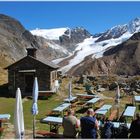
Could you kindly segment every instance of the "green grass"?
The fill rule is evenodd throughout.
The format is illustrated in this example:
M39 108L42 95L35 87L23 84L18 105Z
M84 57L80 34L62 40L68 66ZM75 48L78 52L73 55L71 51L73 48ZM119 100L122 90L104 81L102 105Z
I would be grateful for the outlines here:
M68 79L63 79L59 93L60 94L55 94L47 99L42 100L38 100L38 103L39 113L36 117L37 122L36 125L36 129L39 130L49 130L49 125L44 124L40 123L40 121L41 119L46 117L47 113L48 114L56 107L61 103L62 103L63 99L67 97L68 95L68 87L67 85L69 81ZM0 97L0 114L7 114L7 113L11 115L10 121L9 121L12 125L14 121L14 114L15 98L6 98ZM32 123L33 117L31 113L32 100L30 99L23 99L24 118L25 124L25 130L31 130L32 132ZM105 91L101 93L107 97L111 97L106 99L104 101L105 104L114 104L114 95L115 97L114 91ZM126 104L130 104L132 101L132 97L128 96L121 98L120 107L120 114L122 113L124 109ZM81 85L73 85L73 87L72 92L74 96L77 93L84 93L85 91L84 87ZM85 115L84 112L86 111L86 107L85 110L81 111L82 112L75 114L79 117L78 118ZM136 112L139 112L140 110L139 103ZM62 128L59 130L61 131L64 129ZM77 108L76 110L78 111L79 109ZM98 106L98 104L95 105ZM77 87L79 88L74 88Z
M15 104L14 105L15 99L11 98L6 98L0 97L0 113L3 114L10 114L11 116L10 122L13 123L14 110L14 106Z
M49 125L44 124L40 123L40 120L46 117L47 113L48 114L56 107L61 103L62 103L63 99L69 95L67 95L68 93L67 86L68 80L66 79L64 79L62 84L61 85L60 93L59 94L55 94L47 99L42 100L38 100L38 106L39 112L37 116L36 114L36 129L39 130L49 130ZM0 97L0 114L10 114L11 116L9 123L13 125L14 123L14 114L15 102L15 98L6 98ZM32 100L30 99L23 99L24 118L25 130L31 130L32 132L32 125L33 117L31 113ZM14 131L13 129L12 131Z
M38 104L39 112L37 116L36 114L36 120L38 120L37 123L37 127L38 129L42 129L46 128L46 125L43 125L39 123L39 120L45 117L46 117L47 114L55 107L59 105L62 101L63 100L58 99L58 95L55 95L51 97L47 100L38 100ZM10 114L11 116L10 121L9 121L12 125L14 122L14 113L15 99L13 98L0 98L0 113L3 114ZM24 116L24 121L26 130L27 129L32 129L32 123L33 117L31 113L32 100L28 99L29 100L25 99L27 100L23 102Z

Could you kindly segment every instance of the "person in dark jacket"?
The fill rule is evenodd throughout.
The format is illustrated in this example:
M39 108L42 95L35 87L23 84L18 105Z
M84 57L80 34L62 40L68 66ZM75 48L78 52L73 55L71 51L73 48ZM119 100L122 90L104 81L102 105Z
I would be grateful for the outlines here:
M107 118L105 124L104 123L103 134L103 138L112 138L114 126L112 122Z
M129 138L140 138L140 113L137 113L136 116L136 120L132 121L130 128L130 133L131 133Z
M118 132L116 138L122 138L125 139L123 138L127 139L128 138L128 134L129 130L124 116L123 115L120 119L120 124L118 130Z
M97 138L97 130L99 129L98 122L95 116L93 115L95 114L93 110L94 109L88 109L87 111L87 115L83 117L82 116L80 120L81 124L81 137L84 138Z

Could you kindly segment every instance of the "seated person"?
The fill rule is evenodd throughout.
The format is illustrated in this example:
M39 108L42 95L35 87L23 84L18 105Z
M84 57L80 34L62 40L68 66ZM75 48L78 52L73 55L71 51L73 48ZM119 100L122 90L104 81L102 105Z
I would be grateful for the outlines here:
M123 116L121 116L120 120L121 124L119 126L116 138L128 138L128 134L129 130L127 125L126 122L125 117Z
M95 113L93 110L94 109L88 109L87 111L87 115L83 117L82 116L80 120L81 124L81 137L84 138L97 138L97 130L99 129L98 122L95 116L94 117Z
M113 134L114 126L112 122L107 118L106 119L104 126L102 134L103 133L102 137L103 136L102 138L112 138Z
M136 119L132 121L130 128L130 133L131 133L129 138L138 138L136 139L140 138L140 113L137 113L136 115Z
M76 138L77 133L77 129L80 125L80 121L74 116L74 111L70 109L68 112L68 116L64 117L62 123L62 125L64 129L63 134L64 138Z
M86 90L87 94L92 95L94 95L93 91L93 87L92 87L91 83L86 83L85 86L85 92Z

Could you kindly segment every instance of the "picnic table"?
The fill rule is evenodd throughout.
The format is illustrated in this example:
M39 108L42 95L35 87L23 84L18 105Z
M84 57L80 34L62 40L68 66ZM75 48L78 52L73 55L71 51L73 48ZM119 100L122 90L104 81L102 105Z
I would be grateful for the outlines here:
M135 112L136 108L135 106L127 106L127 107L124 112L123 115L123 116L128 117L134 117Z
M54 129L57 134L58 132L59 127L62 125L62 117L59 117L49 116L41 120L41 123L45 123L50 125L50 132L54 131Z
M0 120L4 120L5 119L9 120L11 116L9 115L11 114L0 114Z
M119 128L120 125L125 123L119 122L111 122L114 124L114 128ZM129 130L130 128L131 123L126 123L128 128Z
M0 129L2 126L2 122L6 120L9 120L11 116L9 115L11 114L0 114Z
M90 104L94 104L101 99L99 98L93 98L85 103Z
M136 104L136 102L140 102L140 96L134 96L135 106Z
M136 102L140 102L140 96L134 96L134 98Z
M60 105L52 110L54 112L56 112L61 113L62 117L64 114L64 110L68 109L71 105L70 103L64 103Z
M92 98L92 99L87 101L85 104L85 105L89 105L87 106L92 105L93 108L94 104L100 100L100 98Z
M77 97L72 97L64 99L64 102L73 102L77 100Z
M96 111L96 114L104 115L109 111L112 106L113 105L104 105Z
M57 124L62 125L62 117L56 117L52 116L48 116L41 121L41 122L51 124Z
M2 126L2 123L10 119L11 115L10 117L10 114L0 114L0 136L4 129Z

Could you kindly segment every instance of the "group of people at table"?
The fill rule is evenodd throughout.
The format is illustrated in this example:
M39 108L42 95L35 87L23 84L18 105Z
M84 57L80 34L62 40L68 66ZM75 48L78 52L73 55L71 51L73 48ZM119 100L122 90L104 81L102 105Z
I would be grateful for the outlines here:
M140 114L136 114L136 119L135 123L126 123L126 121L129 117L134 119L136 108L135 106L127 106L124 111L122 115L123 118L122 121L117 122L111 121L107 118L106 119L106 114L111 113L111 109L112 105L105 104L99 108L95 113L92 109L88 109L86 112L86 116L84 116L79 119L77 119L75 115L74 117L74 112L72 109L67 109L71 106L71 103L64 103L54 109L53 108L53 112L62 112L61 117L48 116L41 121L42 123L46 123L50 125L50 132L54 132L58 134L58 130L59 126L63 125L63 134L64 138L75 138L80 135L80 138L98 138L96 137L103 138L126 138L130 137L135 138L140 138L140 133L138 132L140 129ZM92 95L91 100L86 101L86 104L90 103L93 104L100 100L100 98ZM67 114L68 115L64 117L64 110L68 110ZM78 94L78 96L83 96L82 94ZM88 96L90 95L85 95Z
M132 122L129 129L127 125L124 125L127 123L122 123L122 125L120 125L120 130L121 128L120 132L118 127L117 135L115 137L113 133L114 129L114 124L107 118L103 121L104 120L100 120L100 124L96 117L94 110L91 108L89 108L86 112L86 116L82 116L79 121L74 114L74 110L70 109L71 110L68 110L67 116L63 117L62 123L63 129L63 137L66 138L75 138L77 137L79 128L81 128L80 135L81 138L140 138L140 131L139 133L140 127L140 113L137 113L136 115L136 119L132 121ZM99 131L100 129L100 133L99 135ZM129 134L130 132L130 136ZM124 119L123 120L124 122Z

